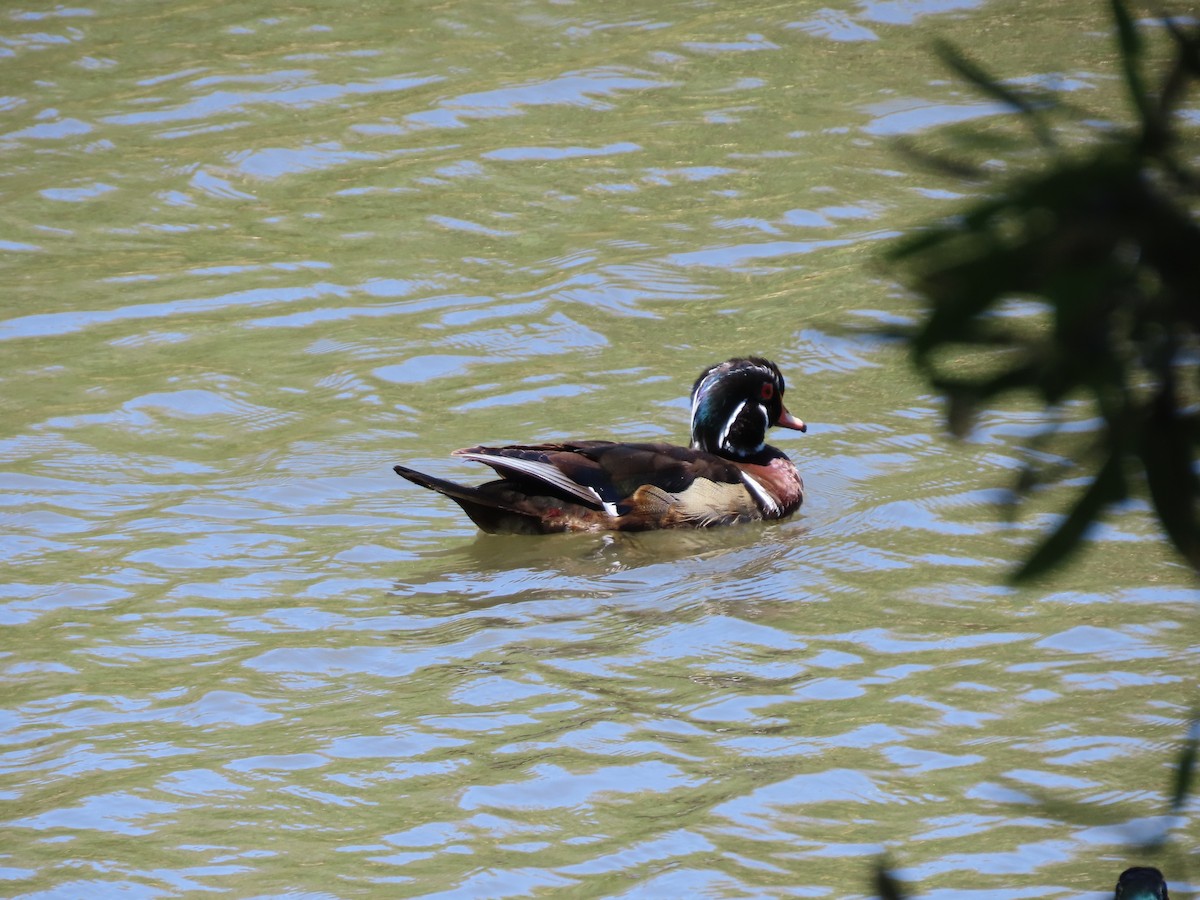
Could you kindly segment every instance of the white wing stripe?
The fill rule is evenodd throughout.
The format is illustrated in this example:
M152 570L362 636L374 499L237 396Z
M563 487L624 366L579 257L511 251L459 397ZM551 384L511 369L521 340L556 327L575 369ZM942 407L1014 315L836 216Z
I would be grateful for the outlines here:
M481 462L495 469L502 474L507 471L526 475L580 499L591 507L604 509L615 515L615 511L607 509L613 504L606 504L595 489L575 483L551 464L534 460L497 456L481 453L459 453L460 458Z
M782 510L777 502L758 480L745 471L739 469L739 473L743 481L754 496L767 517L778 516Z

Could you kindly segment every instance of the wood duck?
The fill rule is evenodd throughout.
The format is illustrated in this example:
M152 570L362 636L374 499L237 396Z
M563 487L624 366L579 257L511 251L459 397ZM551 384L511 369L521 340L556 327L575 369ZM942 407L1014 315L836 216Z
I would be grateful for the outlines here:
M1126 869L1120 876L1115 889L1114 900L1169 900L1168 890L1163 874L1157 868L1140 866Z
M662 443L623 443L608 441L581 441L496 447L478 446L454 451L452 455L490 465L501 478L478 486L457 484L398 465L393 469L405 479L450 497L484 532L534 534L574 531L637 531L676 527L705 527L788 517L801 506L804 482L786 453L765 443L766 432L772 425L806 432L806 423L791 415L783 405L784 379L775 363L756 357L744 357L710 366L699 375L691 391L691 448Z

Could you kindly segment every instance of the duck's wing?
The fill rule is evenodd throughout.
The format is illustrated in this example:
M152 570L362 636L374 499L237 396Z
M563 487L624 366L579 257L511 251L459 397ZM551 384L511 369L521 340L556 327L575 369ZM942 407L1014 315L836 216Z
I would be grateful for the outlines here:
M611 528L627 531L678 526L704 526L764 517L763 489L730 461L694 449L662 443L633 444L604 441L581 441L561 443L498 447L476 447L455 451L454 455L488 464L515 489L532 495L545 491L612 518Z
M583 453L571 452L565 444L535 446L479 447L457 450L451 455L487 464L501 476L518 484L532 482L535 490L551 490L590 508L607 512L611 515L617 515L611 490L606 490L603 496L597 487L610 488L595 460Z

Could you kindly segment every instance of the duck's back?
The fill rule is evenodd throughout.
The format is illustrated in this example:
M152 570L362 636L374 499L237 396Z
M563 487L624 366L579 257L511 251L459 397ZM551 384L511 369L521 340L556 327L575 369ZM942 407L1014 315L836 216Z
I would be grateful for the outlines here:
M704 527L765 518L779 518L794 512L802 500L802 484L794 467L782 452L769 447L751 461L741 464L700 450L663 443L625 443L606 441L577 441L534 445L466 448L453 455L482 462L495 469L502 479L479 487L514 513L536 517L541 525L532 530L641 530L675 527ZM475 521L487 530L510 530L511 522L487 523L504 527L496 529Z

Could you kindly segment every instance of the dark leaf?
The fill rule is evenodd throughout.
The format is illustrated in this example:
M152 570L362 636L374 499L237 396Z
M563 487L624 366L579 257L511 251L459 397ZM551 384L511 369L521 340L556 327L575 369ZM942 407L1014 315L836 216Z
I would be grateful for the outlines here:
M1196 514L1198 487L1194 467L1191 430L1171 401L1156 402L1142 432L1140 452L1153 505L1171 542L1195 569L1200 570L1200 535Z
M1163 16L1163 21L1176 46L1176 55L1159 91L1156 106L1152 112L1152 127L1147 127L1144 141L1147 151L1156 154L1164 169L1181 189L1194 194L1200 191L1200 181L1195 172L1176 158L1170 151L1179 138L1178 132L1171 127L1171 120L1188 91L1191 81L1200 78L1200 27L1195 27L1188 33L1175 18Z
M979 167L959 160L955 160L920 148L910 140L903 138L895 140L895 147L900 153L919 165L946 176L966 180L980 180L984 173Z
M1037 548L1012 576L1013 581L1027 580L1045 573L1057 565L1077 547L1104 507L1125 497L1125 485L1122 470L1122 456L1120 448L1116 446L1111 448L1109 457L1062 522Z
M1174 814L1182 810L1188 799L1196 767L1198 746L1200 742L1200 716L1192 721L1177 767L1171 798L1171 809Z
M1190 78L1200 77L1200 29L1190 33L1184 31L1180 24L1170 17L1165 17L1164 23L1176 46L1176 55L1165 79L1159 95L1158 108L1156 114L1158 122L1162 124L1173 111L1185 93Z
M938 40L934 45L935 51L944 63L986 95L1003 103L1023 114L1038 141L1044 146L1051 147L1055 146L1053 135L1030 100L1001 83L947 42Z
M975 419L976 405L974 395L966 391L950 389L944 391L947 401L947 425L953 435L958 438L965 438L970 432L974 424Z
M1180 66L1184 73L1194 78L1200 78L1200 27L1193 28L1191 33L1185 32L1175 19L1169 18L1165 20L1169 32L1176 42L1179 53Z
M1126 84L1131 100L1144 129L1150 127L1151 106L1142 81L1140 72L1142 48L1142 41L1136 25L1125 6L1122 0L1110 0L1117 31L1118 43Z
M881 900L904 900L905 896L898 883L887 870L886 862L881 860L876 868L875 885L876 892Z
M1015 251L996 246L987 246L985 251L954 264L947 264L939 272L921 278L918 285L934 303L923 325L914 335L912 346L915 359L919 362L933 349L942 344L971 340L978 317L996 303L1012 283L1014 271L1028 263L1021 247Z
M990 400L1001 394L1024 388L1035 387L1038 383L1038 378L1044 363L1044 355L1035 352L1023 354L1026 358L994 376L978 379L962 387L968 387L977 402Z

